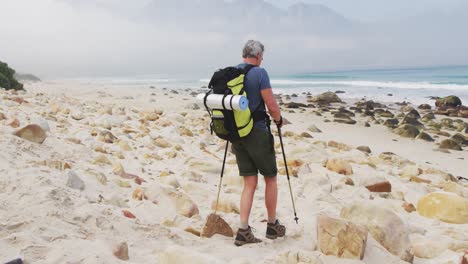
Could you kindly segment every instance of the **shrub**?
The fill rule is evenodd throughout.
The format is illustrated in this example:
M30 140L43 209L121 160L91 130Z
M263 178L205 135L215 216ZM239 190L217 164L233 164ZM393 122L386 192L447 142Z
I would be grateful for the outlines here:
M14 76L15 72L15 70L14 70L8 66L9 65L5 63L0 61L0 87L6 88L7 90L10 89L21 90L23 89L23 85L16 80Z

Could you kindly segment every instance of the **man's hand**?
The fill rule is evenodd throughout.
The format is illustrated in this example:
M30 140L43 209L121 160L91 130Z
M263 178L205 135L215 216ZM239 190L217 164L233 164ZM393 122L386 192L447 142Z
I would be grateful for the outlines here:
M278 128L280 128L284 125L291 124L291 122L281 116L280 115L280 119L278 120L274 120L274 121Z

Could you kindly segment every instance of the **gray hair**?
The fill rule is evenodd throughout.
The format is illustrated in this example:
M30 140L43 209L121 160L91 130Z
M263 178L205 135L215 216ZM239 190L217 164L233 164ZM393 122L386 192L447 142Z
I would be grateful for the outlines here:
M243 49L242 57L245 58L253 58L257 56L259 54L263 54L264 50L264 46L261 42L254 40L248 40Z

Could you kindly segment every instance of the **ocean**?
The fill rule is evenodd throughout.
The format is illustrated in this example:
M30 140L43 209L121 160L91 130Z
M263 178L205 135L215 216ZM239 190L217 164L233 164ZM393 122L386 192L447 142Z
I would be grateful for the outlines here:
M270 74L271 84L275 93L288 94L299 94L307 93L316 94L328 91L341 91L339 97L355 99L365 98L369 100L388 102L399 102L406 101L415 104L429 103L433 106L434 102L430 97L442 97L450 95L457 95L465 105L468 105L468 66L454 66L452 67L443 67L400 69L368 70L362 70L327 72L301 74L279 75ZM162 74L158 75L150 75L125 78L116 78L100 79L99 81L116 85L143 86L150 86L182 89L206 87L209 81L209 74L201 78L197 77L175 76Z

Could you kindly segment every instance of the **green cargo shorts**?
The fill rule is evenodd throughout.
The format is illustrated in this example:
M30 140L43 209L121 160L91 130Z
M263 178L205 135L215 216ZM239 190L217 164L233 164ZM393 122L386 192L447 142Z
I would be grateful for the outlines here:
M235 154L240 176L251 176L258 175L258 172L266 177L275 177L278 171L277 169L276 158L274 148L274 139L272 134L259 128L254 127L249 135L234 142L232 142L232 149Z

